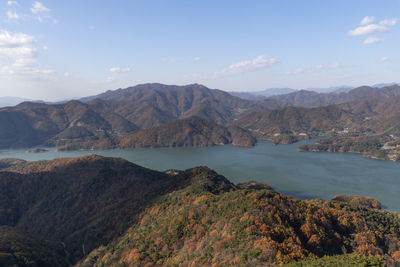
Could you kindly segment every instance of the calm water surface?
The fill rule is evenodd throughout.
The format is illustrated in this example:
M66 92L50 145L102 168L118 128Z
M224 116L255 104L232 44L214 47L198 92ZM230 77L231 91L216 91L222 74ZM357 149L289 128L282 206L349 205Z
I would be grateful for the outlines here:
M152 169L163 170L174 168L179 169L185 169L197 166L205 165L224 175L234 183L252 180L269 183L278 191L293 196L303 198L312 198L317 197L330 200L335 194L360 195L371 196L381 201L385 208L392 210L400 211L400 163L363 158L358 154L298 152L297 148L302 142L290 145L272 146L270 142L258 142L255 147L249 148L237 147L230 145L202 148L170 148L123 150L110 150L58 152L51 148L49 152L36 154L28 153L24 150L0 150L0 158L19 158L27 160L33 160L52 159L62 157L71 157L94 154L112 157L121 157L135 163Z

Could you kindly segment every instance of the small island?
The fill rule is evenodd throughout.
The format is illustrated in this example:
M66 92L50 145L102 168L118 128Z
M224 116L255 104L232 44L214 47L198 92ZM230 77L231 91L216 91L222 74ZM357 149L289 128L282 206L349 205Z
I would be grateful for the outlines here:
M48 152L48 150L41 148L34 148L30 149L26 152L31 153L43 153Z

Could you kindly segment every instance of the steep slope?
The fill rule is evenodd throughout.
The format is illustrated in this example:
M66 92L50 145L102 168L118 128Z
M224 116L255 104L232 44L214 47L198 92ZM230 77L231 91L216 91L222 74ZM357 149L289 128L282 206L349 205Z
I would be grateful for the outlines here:
M124 89L120 89L113 91L108 91L100 95L82 99L82 101L89 101L90 104L97 104L101 102L114 112L129 120L142 128L147 128L164 124L176 119L194 116L199 116L219 124L223 125L251 111L258 110L268 110L276 107L277 101L273 100L274 105L263 105L259 104L233 96L220 90L212 90L204 86L197 84L182 86L166 85L154 83L152 84L144 84Z
M17 106L0 109L0 148L19 147L30 147L36 145L60 145L81 140L94 140L116 135L124 134L137 129L137 126L120 116L105 109L81 103L77 101L71 101L64 104L55 105L51 105L40 103L25 102Z
M18 229L38 235L55 243L65 243L66 249L70 254L71 260L80 258L85 251L89 251L98 245L106 243L125 230L128 224L133 222L136 213L140 211L147 202L163 193L175 188L174 181L169 181L167 174L149 170L135 165L120 159L109 159L95 156L73 159L60 159L51 161L31 162L8 162L8 167L0 172L0 210L5 211L0 213L0 225L14 226Z
M315 261L320 264L311 266L330 266L323 263L341 261L345 267L350 263L375 263L381 266L386 262L392 264L399 259L400 239L400 220L398 216L389 212L366 208L338 201L306 200L293 199L261 186L256 190L244 186L222 191L211 192L207 188L195 185L170 193L158 199L141 214L139 222L131 226L125 234L107 246L99 247L77 266L116 266L120 265L135 266L172 266L176 265L189 266L272 266L300 260L307 258L314 259L319 257L355 253L338 258L325 258Z
M0 160L0 225L9 226L41 237L58 246L63 244L72 263L99 245L106 244L124 232L128 226L136 221L136 216L154 199L164 194L195 183L217 191L222 190L228 190L233 186L230 182L205 168L192 169L174 176L144 168L120 159L105 158L98 156L87 156L82 158L58 159L50 161L28 162L20 160Z

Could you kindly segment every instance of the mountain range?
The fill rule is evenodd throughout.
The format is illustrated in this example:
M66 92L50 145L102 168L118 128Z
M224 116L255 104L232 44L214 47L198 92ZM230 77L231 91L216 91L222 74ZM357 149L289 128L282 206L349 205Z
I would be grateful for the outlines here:
M0 108L0 148L32 147L37 146L55 146L62 150L153 147L188 146L207 146L233 143L234 145L251 146L258 140L272 140L276 143L290 143L300 139L309 138L321 135L334 137L346 135L352 137L371 135L379 136L382 146L386 143L396 141L400 127L400 112L398 105L400 94L400 85L391 85L380 88L364 86L353 89L348 92L332 93L319 93L302 90L287 94L252 100L248 100L233 96L221 90L211 89L199 84L180 86L157 84L143 84L123 89L108 91L99 95L57 104L25 102L13 107Z
M37 145L62 146L73 143L94 142L101 140L105 140L124 135L140 128L144 129L159 126L176 120L196 116L221 125L226 125L236 119L255 110L262 111L280 108L282 104L274 100L264 100L256 103L238 98L219 90L212 90L197 84L185 86L170 86L158 84L145 84L130 88L107 92L98 96L86 98L79 101L74 100L63 104L50 104L25 102L14 107L0 108L0 147L28 147Z

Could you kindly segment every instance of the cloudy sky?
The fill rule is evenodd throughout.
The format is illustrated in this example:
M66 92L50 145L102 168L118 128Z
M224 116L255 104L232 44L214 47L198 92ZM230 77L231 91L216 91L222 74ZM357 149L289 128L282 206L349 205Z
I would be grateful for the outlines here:
M355 86L389 82L399 82L400 64L400 0L341 0L331 1L309 0L298 1L280 0L263 1L213 0L191 1L182 0L110 1L88 0L50 0L36 1L24 0L8 1L0 0L0 96L17 96L34 99L56 100L95 94L111 89L122 88L140 83L155 82L170 84L201 83L209 87L232 91L253 91L276 87L306 88L346 85Z

